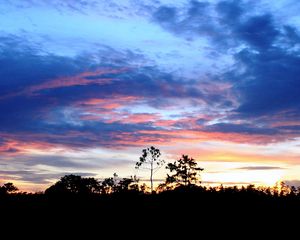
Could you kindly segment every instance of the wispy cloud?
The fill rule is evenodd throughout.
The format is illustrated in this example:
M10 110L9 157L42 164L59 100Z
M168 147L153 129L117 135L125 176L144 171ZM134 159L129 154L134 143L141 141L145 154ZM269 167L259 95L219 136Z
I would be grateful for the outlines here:
M254 171L259 170L257 171L262 170L279 170L284 169L286 168L271 166L249 166L245 167L235 168L238 170L245 170Z

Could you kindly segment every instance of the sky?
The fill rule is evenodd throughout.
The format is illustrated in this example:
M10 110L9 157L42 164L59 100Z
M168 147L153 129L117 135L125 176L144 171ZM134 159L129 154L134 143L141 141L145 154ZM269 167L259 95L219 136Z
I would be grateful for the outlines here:
M143 148L154 146L160 149L166 162L177 160L183 153L191 156L205 169L202 174L202 182L207 185L222 184L241 184L272 185L281 180L293 185L300 185L300 2L296 0L280 0L276 1L260 0L198 1L177 0L8 0L0 2L0 183L11 181L23 191L42 191L64 175L72 173L99 178L111 177L116 171L122 177L136 175L143 180L148 179L149 171L134 169ZM163 180L167 171L163 168L154 175L156 182Z

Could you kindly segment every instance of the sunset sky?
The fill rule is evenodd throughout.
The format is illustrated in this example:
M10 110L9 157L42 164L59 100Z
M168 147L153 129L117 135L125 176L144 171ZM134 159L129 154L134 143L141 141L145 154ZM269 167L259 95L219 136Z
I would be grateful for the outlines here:
M203 184L240 184L273 185L276 181L283 180L290 184L300 185L300 2L296 0L217 1L155 0L7 0L0 3L0 184L10 181L26 192L43 190L64 175L72 173L99 178L108 177L116 172L123 177L136 175L146 180L149 172L133 168L143 148L153 145L161 150L165 162L177 160L181 154L187 154L196 159L205 170L202 175ZM155 176L158 182L165 177L165 170L161 169Z

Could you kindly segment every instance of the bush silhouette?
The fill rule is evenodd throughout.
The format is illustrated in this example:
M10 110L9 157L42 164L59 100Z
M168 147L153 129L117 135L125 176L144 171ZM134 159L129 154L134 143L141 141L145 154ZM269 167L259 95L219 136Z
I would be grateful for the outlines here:
M2 184L4 185L0 187L0 195L4 195L16 192L17 190L18 192L18 188L16 186L15 187L13 183L7 182L9 183Z
M78 194L83 195L99 193L101 189L100 184L95 178L86 178L76 175L70 174L72 175L66 175L53 185L47 189L46 189L45 193L48 194Z

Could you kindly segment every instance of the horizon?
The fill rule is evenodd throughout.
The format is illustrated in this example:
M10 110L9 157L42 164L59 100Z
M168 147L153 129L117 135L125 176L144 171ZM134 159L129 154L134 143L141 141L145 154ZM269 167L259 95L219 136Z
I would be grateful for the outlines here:
M195 159L204 170L201 174L203 183L230 185L249 184L272 186L277 182L283 181L290 185L300 186L300 2L295 0L269 1L231 0L181 1L162 0L158 1L142 0L107 1L101 0L80 1L72 0L17 0L0 2L0 63L0 185L6 182L13 182L20 190L32 192L44 190L65 174L76 174L98 178L110 177L116 172L121 178L135 175L142 179L149 179L149 172L133 169L144 148L154 146L161 150L163 159L168 163L179 159L183 153ZM157 180L164 179L166 172L164 167L153 176Z

